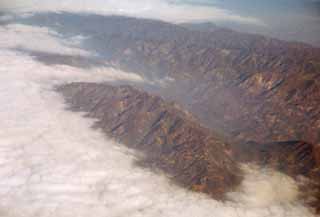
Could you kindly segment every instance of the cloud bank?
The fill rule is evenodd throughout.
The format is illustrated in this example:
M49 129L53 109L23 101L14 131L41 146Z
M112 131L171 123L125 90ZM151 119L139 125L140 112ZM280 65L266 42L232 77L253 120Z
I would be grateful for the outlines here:
M45 0L12 0L14 1L5 0L0 6L3 10L18 11L30 11L34 12L45 11L58 11L81 12L123 15L146 18L157 19L172 22L210 21L226 21L243 23L257 25L265 25L262 21L253 17L243 16L238 15L230 11L212 6L196 5L176 3L172 1L164 0L137 0L133 1L127 0L67 0L63 1Z
M139 217L143 216L158 217L168 216L173 217L189 216L208 217L311 217L315 216L299 201L299 192L295 181L284 175L274 171L249 166L244 168L245 180L237 191L229 195L233 202L221 202L213 200L201 194L192 193L170 183L164 175L154 173L136 166L134 162L138 154L107 138L100 132L91 128L94 120L84 118L81 114L66 110L62 97L52 90L56 84L80 81L92 82L133 81L145 82L142 77L108 68L91 69L86 70L64 65L49 66L37 61L30 56L11 49L17 46L43 50L48 47L50 51L65 54L72 52L69 41L53 37L57 34L42 28L19 25L0 26L0 46L0 101L1 105L0 110L0 216L9 217L32 217L36 216L47 217L85 217L89 216L104 217ZM28 43L31 35L37 44Z

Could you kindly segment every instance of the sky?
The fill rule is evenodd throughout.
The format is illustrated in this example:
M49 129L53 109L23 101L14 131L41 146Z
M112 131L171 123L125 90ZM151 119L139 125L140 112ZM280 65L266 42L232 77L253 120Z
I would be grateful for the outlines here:
M235 1L237 0L216 0L216 5L219 7L227 8L237 14L250 16L260 20L266 24L263 28L257 28L254 26L240 26L236 27L229 24L230 27L235 27L237 30L263 34L274 37L277 37L286 40L301 41L313 44L319 46L320 44L320 0L271 0L267 1L247 0Z
M14 1L5 0L2 4L3 9L20 11L51 11L64 10L78 12L87 12L103 14L121 14L125 15L149 18L159 19L171 22L180 22L208 20L229 20L246 23L250 23L258 25L261 25L260 21L252 17L246 16L241 16L219 7L216 7L199 4L183 4L176 2L172 2L165 0L138 0L134 1L126 0L70 0L64 1L42 0L12 0Z
M222 8L240 16L246 16L254 18L265 24L266 25L242 25L249 23L229 22L217 22L223 25L240 31L256 33L262 34L286 40L299 41L310 43L317 46L320 46L320 0L270 0L266 1L252 0L175 0L175 2L180 4L187 3L194 5L205 5L209 7L215 7Z

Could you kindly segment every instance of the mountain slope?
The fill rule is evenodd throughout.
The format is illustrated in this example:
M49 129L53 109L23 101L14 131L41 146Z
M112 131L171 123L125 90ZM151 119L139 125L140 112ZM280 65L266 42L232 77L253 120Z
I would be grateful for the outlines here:
M57 88L58 92L64 95L67 104L72 111L86 112L86 116L97 119L93 128L102 129L106 134L133 149L139 150L144 155L136 162L142 166L160 170L170 175L171 179L178 184L190 189L210 194L213 198L223 199L226 192L230 192L240 184L242 172L237 168L240 162L259 164L263 167L269 167L286 174L299 181L301 175L310 178L309 182L302 185L303 191L302 195L307 203L319 209L320 190L319 162L317 162L317 153L314 147L308 143L296 141L286 142L277 142L265 144L250 143L240 146L230 146L210 130L200 125L196 119L173 103L169 103L158 97L128 86L111 86L106 84L88 83L71 83ZM311 197L316 199L306 199Z
M174 104L163 101L160 97L153 96L128 86L115 87L103 84L83 83L74 83L59 87L58 91L62 93L66 98L66 100L72 110L89 112L87 116L98 119L94 127L100 128L108 135L116 139L134 149L141 151L144 155L142 159L138 163L144 166L160 169L170 175L175 182L186 187L191 189L208 193L215 198L222 199L225 193L236 187L240 180L240 172L236 164L231 158L232 153L228 145L218 138L211 134L209 130L198 124L192 116L179 108Z

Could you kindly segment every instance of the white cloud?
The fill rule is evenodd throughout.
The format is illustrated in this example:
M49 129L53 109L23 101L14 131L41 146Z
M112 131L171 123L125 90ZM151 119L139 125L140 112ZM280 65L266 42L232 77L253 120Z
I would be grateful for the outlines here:
M240 192L229 193L230 198L231 198L239 203L242 203L246 205L250 205L254 207L264 207L268 205L275 205L288 202L293 202L299 198L299 188L295 180L279 172L273 170L269 168L260 168L254 165L243 165L242 168L247 174L246 179L242 183L240 188Z
M133 163L136 157L135 153L107 138L100 132L90 128L94 120L85 119L81 114L65 110L62 97L52 90L54 85L76 81L91 81L98 82L123 79L133 80L128 73L117 71L109 71L105 67L103 71L85 70L64 66L50 66L44 65L28 56L10 50L16 40L19 45L27 46L29 38L23 39L31 31L35 38L40 37L39 43L43 43L40 47L47 45L58 43L60 52L70 49L57 41L53 42L49 33L48 40L44 40L46 31L40 28L30 29L12 25L9 30L1 27L0 41L7 40L0 48L0 148L0 216L11 217L32 217L36 216L47 217L85 217L89 216L102 217L128 216L133 217L143 216L158 217L168 216L173 217L190 216L209 217L310 217L314 216L297 200L296 183L291 179L274 171L251 167L245 169L245 180L238 193L229 194L235 202L218 202L203 195L189 192L170 183L163 175L150 172L138 167ZM9 36L13 36L14 29L17 35L10 41ZM281 185L281 189L273 187ZM5 43L10 44L6 49Z
M61 10L77 12L86 12L108 14L126 15L139 17L159 19L171 22L206 21L204 20L217 21L228 21L259 25L265 25L262 21L256 18L247 16L240 16L230 11L212 6L207 6L184 4L178 4L170 3L166 0L134 0L136 1L128 0L66 0L62 1L46 0L17 0L11 1L7 0L7 4L4 3L3 7L22 11L61 11Z
M81 56L89 56L93 54L81 49L76 48L72 45L76 45L80 44L83 39L83 36L77 36L68 40L59 40L59 35L57 32L53 31L48 28L44 27L35 27L27 25L11 24L4 27L0 28L0 31L2 35L0 43L0 48L22 48L51 53L71 55L73 54Z

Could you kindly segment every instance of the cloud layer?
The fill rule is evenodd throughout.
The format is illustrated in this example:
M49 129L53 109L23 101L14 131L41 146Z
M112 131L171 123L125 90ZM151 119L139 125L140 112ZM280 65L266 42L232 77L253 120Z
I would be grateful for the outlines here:
M257 25L264 25L263 22L253 17L243 16L235 14L230 11L213 6L195 5L176 3L165 0L137 0L133 1L127 0L68 0L64 1L42 0L12 0L14 1L5 0L2 4L3 9L19 11L61 11L61 10L73 12L85 12L105 14L112 14L125 15L139 17L165 20L171 22L207 21L226 21Z

